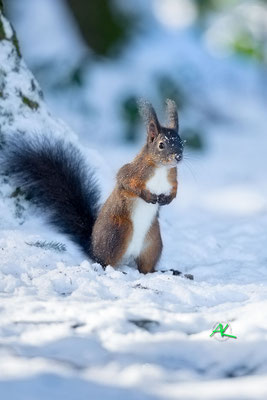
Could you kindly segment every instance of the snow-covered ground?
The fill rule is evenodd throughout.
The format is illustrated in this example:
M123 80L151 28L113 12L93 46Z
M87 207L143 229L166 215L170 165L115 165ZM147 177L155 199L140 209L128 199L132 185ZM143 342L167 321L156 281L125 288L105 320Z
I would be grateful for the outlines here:
M189 154L179 170L179 192L176 200L161 210L160 221L165 249L157 269L175 269L195 275L193 281L167 272L144 275L126 266L118 270L109 267L105 270L85 259L75 245L46 225L44 218L19 196L14 195L14 189L2 180L0 193L0 399L22 400L155 399L267 399L267 258L266 109L260 97L248 96L247 86L254 83L249 65L240 72L239 66L222 66L220 61L208 59L210 67L229 77L216 86L216 79L207 72L202 77L213 85L217 104L222 104L232 118L231 123L209 125L207 138L208 148L203 154ZM84 153L96 167L105 198L113 184L116 170L138 152L138 146L124 146L110 140L106 146L95 136L86 137L81 128L80 139L84 145ZM62 122L52 119L40 97L34 97L41 105L34 115L34 129L57 130L75 140L74 135ZM112 66L102 70L96 68L94 96L99 104L101 96L97 96L98 79L116 82L127 80L129 60L116 72ZM32 123L32 113L20 104L9 83L10 107L17 107L18 119L10 125L26 131ZM220 341L210 335L217 323L230 324L232 332L237 338ZM151 54L163 49L175 38L161 35L162 42L150 48ZM31 93L26 83L32 79L22 65L23 89L29 97ZM70 120L69 111L51 100L52 108ZM6 61L8 47L1 47L1 67ZM242 81L236 93L230 90L235 79ZM50 242L59 242L65 245L57 248ZM228 88L221 86L230 80ZM138 54L142 59L142 45ZM201 57L209 57L199 50Z

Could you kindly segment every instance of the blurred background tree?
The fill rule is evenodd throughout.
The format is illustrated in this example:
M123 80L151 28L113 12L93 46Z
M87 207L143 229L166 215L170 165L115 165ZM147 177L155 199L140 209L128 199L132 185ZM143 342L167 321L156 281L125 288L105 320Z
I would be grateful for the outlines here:
M56 101L66 108L83 115L84 121L83 125L91 127L94 118L98 127L105 120L95 100L88 95L95 83L94 77L99 73L110 76L109 88L99 88L106 97L106 101L112 102L112 107L107 105L104 113L110 113L121 121L121 128L113 127L122 130L119 139L133 142L139 139L140 123L136 103L136 99L140 96L148 97L152 102L161 107L167 97L174 98L183 117L182 134L191 148L200 150L205 148L205 132L209 123L227 121L227 109L218 107L212 99L213 94L210 87L204 82L201 64L193 52L204 46L213 54L219 55L223 61L224 57L241 58L258 64L259 75L266 79L267 52L267 2L263 0L153 0L149 1L95 0L86 1L80 0L25 0L22 5L21 0L8 0L5 4L9 17L19 31L23 49L23 54L40 81L45 93L52 98L57 107ZM142 48L146 43L148 56L143 57L143 68L133 78L136 82L136 86L130 81L123 90L111 82L114 77L113 70L121 71L128 62L131 68L138 64ZM155 54L154 71L152 66L150 47L167 35L172 39L175 34L178 42L172 41L172 51L177 53L177 61L170 65L164 65L161 54ZM184 38L186 43L193 44L192 49L188 48L188 60L178 60L183 44L179 37ZM43 29L37 39L30 36L29 31L34 27L34 15ZM32 52L27 58L27 48L37 49L39 43L45 55L33 57ZM62 25L56 39L50 34L52 18L55 25ZM45 49L55 46L54 54ZM139 77L144 80L143 88L139 82ZM58 54L65 45L63 56ZM108 90L115 93L110 97ZM61 43L57 48L57 41Z
M78 25L82 36L89 48L93 50L96 55L113 57L127 41L134 27L134 16L121 13L118 7L116 10L112 1L108 0L101 0L101 4L97 1L71 0L67 0L67 3Z

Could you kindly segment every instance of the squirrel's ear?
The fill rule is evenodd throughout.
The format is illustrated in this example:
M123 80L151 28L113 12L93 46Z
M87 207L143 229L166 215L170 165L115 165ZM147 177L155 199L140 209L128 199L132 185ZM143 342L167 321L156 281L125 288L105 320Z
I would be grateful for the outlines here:
M157 124L153 120L149 122L147 129L148 138L149 142L153 142L156 137L158 136L159 130Z
M147 127L148 139L151 143L159 133L160 127L156 113L152 105L148 101L142 100L138 100L139 111L145 122Z
M176 104L173 100L169 99L167 99L166 102L167 107L166 108L168 120L168 127L175 130L178 134L179 127L179 123L177 109Z

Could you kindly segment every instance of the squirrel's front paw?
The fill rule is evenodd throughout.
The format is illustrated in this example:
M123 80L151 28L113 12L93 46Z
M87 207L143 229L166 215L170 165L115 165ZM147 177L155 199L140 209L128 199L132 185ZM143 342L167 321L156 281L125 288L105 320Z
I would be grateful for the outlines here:
M169 204L172 200L173 199L171 195L160 194L158 197L158 204L161 206Z
M153 194L151 193L148 200L149 203L156 204L158 201L158 196L155 194Z

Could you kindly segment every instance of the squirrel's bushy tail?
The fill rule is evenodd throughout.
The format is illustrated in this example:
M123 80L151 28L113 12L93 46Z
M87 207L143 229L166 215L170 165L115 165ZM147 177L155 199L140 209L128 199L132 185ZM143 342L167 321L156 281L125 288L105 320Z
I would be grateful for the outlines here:
M75 146L60 139L43 136L38 136L34 138L27 138L21 135L15 135L5 145L1 158L2 164L9 175L27 196L44 211L49 221L63 233L69 235L72 240L82 247L88 256L92 256L90 248L92 229L98 214L99 192L94 173L86 163L81 153Z

